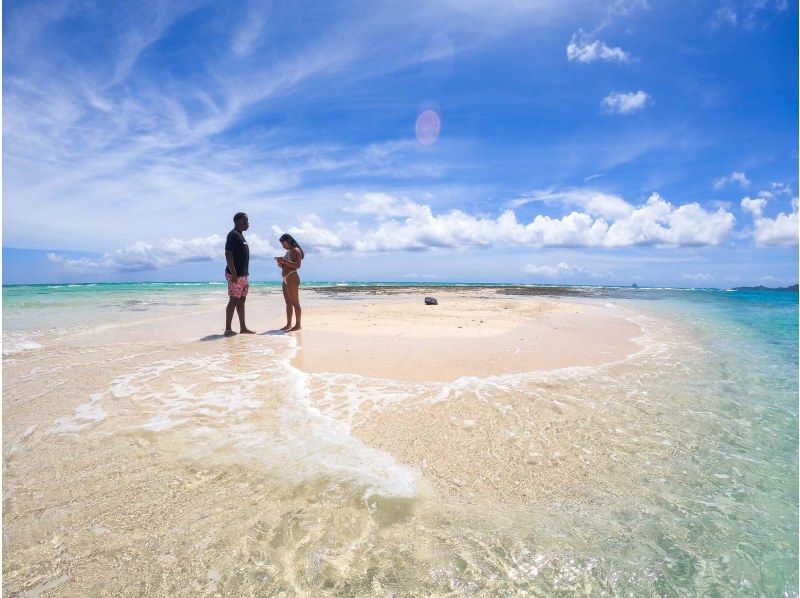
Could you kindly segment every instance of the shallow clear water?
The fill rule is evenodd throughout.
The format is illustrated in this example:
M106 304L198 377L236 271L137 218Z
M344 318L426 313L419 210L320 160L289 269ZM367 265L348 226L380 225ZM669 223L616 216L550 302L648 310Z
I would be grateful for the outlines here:
M639 322L646 332L643 352L624 362L601 367L440 383L403 383L344 375L304 374L288 365L295 346L285 337L260 336L247 351L192 338L122 344L90 336L113 321L135 328L149 316L215 308L225 287L211 285L128 285L4 287L4 580L12 592L52 586L74 596L101 589L121 594L260 594L315 595L436 594L797 595L798 541L798 297L793 293L761 291L585 289L580 297ZM266 284L253 294L276 292ZM94 342L73 340L86 332Z

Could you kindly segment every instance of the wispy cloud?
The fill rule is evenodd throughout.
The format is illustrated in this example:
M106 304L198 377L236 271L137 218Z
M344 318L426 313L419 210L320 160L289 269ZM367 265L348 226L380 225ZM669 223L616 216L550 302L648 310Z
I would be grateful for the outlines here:
M712 22L715 25L725 24L734 26L738 24L739 20L737 12L730 6L724 5L719 7L715 10Z
M696 273L682 273L681 276L682 279L695 283L705 283L710 282L714 280L713 276L707 273L702 273L698 272Z
M714 185L714 189L717 190L729 185L735 183L743 188L747 188L750 186L751 182L743 172L734 172L729 175L721 177L715 180Z
M244 56L248 55L252 52L260 37L269 14L270 2L266 0L261 0L250 5L247 9L247 14L245 22L238 30L233 37L231 47L234 54L240 56Z
M590 36L586 32L581 29L572 36L566 50L567 56L569 61L576 61L582 63L590 63L597 60L621 62L628 62L632 60L630 54L619 47L612 47L600 40L592 40Z
M547 190L535 191L509 202L509 207L516 208L534 202L540 202L549 205L557 205L581 208L593 216L599 216L609 219L623 218L629 216L635 208L620 196L606 193L590 188L579 188L557 189L552 188Z
M214 230L222 216L227 221L232 202L268 205L278 217L299 207L283 208L288 201L304 204L303 196L315 196L322 177L336 195L341 184L354 191L376 180L434 179L442 176L442 157L434 147L424 155L413 139L354 140L344 134L335 142L320 142L313 124L284 122L284 116L312 104L326 108L340 102L341 89L442 57L422 51L440 34L444 17L448 23L447 56L452 56L525 25L538 26L569 8L526 3L500 17L488 2L454 7L443 1L400 6L380 5L367 12L352 2L328 5L319 21L298 23L287 30L286 19L294 18L289 9L259 1L244 3L223 11L200 1L130 3L109 8L108 24L82 2L55 3L47 12L28 5L9 18L10 64L4 82L5 235L8 245L28 244L34 235L39 245L73 247L76 239L89 239L93 250L122 235L132 241L166 226L188 237L195 230ZM175 27L200 7L209 13L192 34L204 44L176 41ZM61 26L66 18L84 31L79 37L40 34ZM98 40L92 53L70 48L84 37ZM360 98L359 109L370 107ZM487 18L495 25L486 31Z
M758 192L758 196L765 199L769 199L780 196L793 196L793 191L791 186L785 183L777 182L773 182L769 189L763 189Z
M732 27L742 27L746 29L754 29L770 18L777 14L785 13L789 6L788 0L727 0L715 9L711 18L711 27L727 26Z
M597 272L587 269L581 266L571 265L564 262L560 262L555 265L546 265L526 264L523 268L523 272L536 276L551 278L559 277L566 278L580 276L595 278L603 278L608 273Z

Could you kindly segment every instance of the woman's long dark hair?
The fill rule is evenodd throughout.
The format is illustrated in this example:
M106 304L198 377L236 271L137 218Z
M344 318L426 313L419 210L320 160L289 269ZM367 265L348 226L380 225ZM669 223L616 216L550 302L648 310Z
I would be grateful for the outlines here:
M280 242L284 242L284 241L289 243L291 247L295 247L301 250L301 259L304 259L305 255L303 250L294 238L288 233L284 233L279 239Z

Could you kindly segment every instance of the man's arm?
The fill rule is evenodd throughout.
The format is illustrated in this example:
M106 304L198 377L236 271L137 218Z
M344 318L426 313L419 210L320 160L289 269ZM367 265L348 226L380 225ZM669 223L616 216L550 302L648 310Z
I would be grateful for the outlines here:
M232 279L233 283L238 282L238 275L235 268L233 260L233 252L229 250L225 250L225 255L228 268L231 274Z

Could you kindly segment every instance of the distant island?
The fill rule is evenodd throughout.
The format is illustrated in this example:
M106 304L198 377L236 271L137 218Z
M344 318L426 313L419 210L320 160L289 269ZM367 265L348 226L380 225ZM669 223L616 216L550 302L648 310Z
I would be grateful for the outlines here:
M789 286L776 288L770 287L766 287L762 285L758 286L754 286L734 287L734 290L741 291L775 291L798 292L798 284L794 284Z

